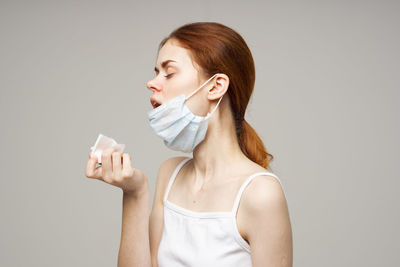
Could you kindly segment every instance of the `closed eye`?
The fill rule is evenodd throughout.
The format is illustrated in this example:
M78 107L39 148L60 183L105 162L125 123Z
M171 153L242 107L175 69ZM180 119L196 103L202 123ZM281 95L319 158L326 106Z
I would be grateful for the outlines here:
M169 78L175 73L170 73L172 74L165 75L164 77Z

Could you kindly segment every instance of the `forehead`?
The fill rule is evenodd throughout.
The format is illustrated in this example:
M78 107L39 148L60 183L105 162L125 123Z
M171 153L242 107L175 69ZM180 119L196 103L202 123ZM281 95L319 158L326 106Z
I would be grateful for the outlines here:
M158 54L156 66L160 67L161 63L167 60L173 60L177 62L175 64L186 67L190 66L194 67L194 63L191 58L188 50L180 46L179 45L176 41L169 39L159 51Z

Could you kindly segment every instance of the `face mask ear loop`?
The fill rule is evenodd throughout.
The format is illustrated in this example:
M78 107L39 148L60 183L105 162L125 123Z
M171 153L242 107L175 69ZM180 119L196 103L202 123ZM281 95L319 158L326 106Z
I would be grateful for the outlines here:
M190 95L185 98L185 100L186 100L196 93L198 91L207 83L214 77L216 77L214 76L218 74L215 74L206 81L197 89L190 94Z
M224 95L222 96L221 97L218 102L217 104L211 113L208 113L209 117L210 116L214 113L221 101Z

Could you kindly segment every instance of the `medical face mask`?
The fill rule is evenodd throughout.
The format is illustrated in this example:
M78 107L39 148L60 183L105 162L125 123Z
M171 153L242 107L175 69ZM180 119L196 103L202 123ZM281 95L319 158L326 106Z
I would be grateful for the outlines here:
M217 74L216 73L188 96L187 97L183 94L176 97L154 109L148 112L149 124L156 134L163 139L165 145L169 148L173 150L189 153L205 138L209 119L217 108L223 96L222 95L217 104L211 113L210 112L205 116L199 116L192 113L184 102L197 92Z

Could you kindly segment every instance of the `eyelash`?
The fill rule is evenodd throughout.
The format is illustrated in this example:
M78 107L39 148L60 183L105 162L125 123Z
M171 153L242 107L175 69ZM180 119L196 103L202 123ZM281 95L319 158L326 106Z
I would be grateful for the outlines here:
M169 78L175 73L170 73L172 74L165 75L164 77Z

